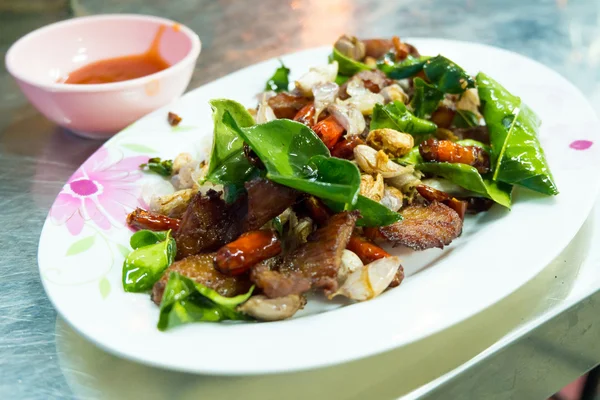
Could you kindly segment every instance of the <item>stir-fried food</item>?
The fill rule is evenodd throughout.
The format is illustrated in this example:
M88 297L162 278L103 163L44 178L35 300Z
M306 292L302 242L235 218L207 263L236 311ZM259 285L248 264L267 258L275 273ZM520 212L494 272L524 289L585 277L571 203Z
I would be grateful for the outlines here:
M274 321L289 318L304 307L312 292L322 292L327 299L344 297L351 301L366 301L400 285L405 277L403 266L388 245L407 247L416 251L445 247L461 235L466 214L486 211L495 204L510 209L513 186L521 186L550 196L558 193L537 137L540 122L536 115L517 97L482 72L473 77L454 62L442 56L421 56L417 49L399 38L362 40L345 34L335 42L328 62L312 68L292 83L289 79L290 69L282 64L267 81L255 107L250 109L232 100L212 99L214 132L213 149L208 160L197 160L185 152L171 160L154 157L140 167L145 171L161 175L172 183L173 193L154 196L148 210L136 209L127 218L128 225L137 231L131 238L132 250L123 265L123 288L129 292L151 291L153 300L160 308L159 329L164 330L187 322L235 320ZM181 119L170 112L169 123L176 125Z

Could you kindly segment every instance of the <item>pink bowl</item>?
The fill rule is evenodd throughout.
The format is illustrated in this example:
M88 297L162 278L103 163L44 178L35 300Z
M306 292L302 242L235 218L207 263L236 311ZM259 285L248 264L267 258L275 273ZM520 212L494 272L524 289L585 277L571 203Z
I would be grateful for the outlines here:
M83 136L97 138L107 138L146 114L165 105L181 95L189 83L201 46L198 36L188 28L168 19L137 15L99 15L68 20L46 26L28 34L12 45L6 56L6 67L30 102L45 116L56 123ZM94 61L123 56L143 53L149 49L161 26L165 26L159 45L159 53L171 66L164 70L144 77L116 83L79 85L60 83L73 71Z

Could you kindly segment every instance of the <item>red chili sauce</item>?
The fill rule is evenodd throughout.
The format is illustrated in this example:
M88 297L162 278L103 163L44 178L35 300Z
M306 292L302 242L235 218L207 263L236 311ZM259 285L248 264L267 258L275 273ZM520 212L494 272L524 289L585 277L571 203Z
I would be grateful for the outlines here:
M98 84L118 82L139 78L158 72L170 67L169 63L161 57L158 47L165 26L161 26L158 31L150 47L145 53L119 57L97 61L84 66L70 73L68 78L63 82L69 84Z

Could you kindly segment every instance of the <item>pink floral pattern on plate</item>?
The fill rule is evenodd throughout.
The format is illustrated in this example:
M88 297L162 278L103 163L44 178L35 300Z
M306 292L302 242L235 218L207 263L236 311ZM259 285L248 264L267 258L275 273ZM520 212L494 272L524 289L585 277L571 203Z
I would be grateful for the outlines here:
M134 183L142 177L142 173L139 168L140 164L147 162L148 156L123 157L119 152L102 147L90 157L73 175L63 187L50 211L50 218L58 225L65 225L72 235L77 235L81 232L86 221L90 221L102 230L108 230L113 226L124 226L127 213L136 207L144 205L139 198L140 190Z

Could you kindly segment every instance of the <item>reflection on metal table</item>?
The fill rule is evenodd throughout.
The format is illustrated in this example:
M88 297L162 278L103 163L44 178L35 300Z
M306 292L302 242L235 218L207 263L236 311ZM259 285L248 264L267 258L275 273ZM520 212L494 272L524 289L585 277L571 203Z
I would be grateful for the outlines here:
M101 144L69 135L48 122L29 105L3 67L0 73L0 169L2 173L0 195L3 257L0 261L0 274L3 284L0 299L0 397L5 398L180 398L212 397L217 398L278 398L285 392L287 398L327 397L336 398L395 398L406 394L407 398L545 398L600 362L598 307L600 303L600 250L591 245L597 242L600 208L595 210L574 240L555 261L519 290L485 311L461 323L411 345L381 355L335 367L284 375L233 378L198 376L160 370L126 361L105 353L77 335L56 314L44 293L37 273L36 252L41 225L56 194L72 172ZM341 33L351 32L364 37L399 35L449 38L486 43L516 51L552 67L577 85L598 110L600 106L600 78L596 72L600 56L600 6L586 1L527 2L415 1L377 2L373 0L297 1L282 2L273 0L260 2L188 0L163 5L161 1L59 1L29 2L30 6L9 9L0 4L0 48L4 54L11 43L27 32L51 22L75 15L115 12L137 12L164 16L187 24L201 36L204 47L190 89L249 64L284 53L333 42ZM461 15L461 21L448 15Z

